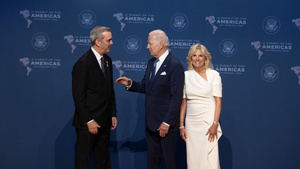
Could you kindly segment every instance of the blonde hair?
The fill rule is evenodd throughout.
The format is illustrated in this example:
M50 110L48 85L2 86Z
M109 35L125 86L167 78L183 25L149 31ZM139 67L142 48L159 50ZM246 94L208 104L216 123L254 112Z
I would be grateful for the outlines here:
M187 60L188 70L192 70L194 69L192 64L192 60L191 59L194 54L198 51L200 51L202 55L204 55L206 59L205 62L205 67L208 68L212 69L212 65L211 67L212 62L212 58L210 53L204 45L200 44L196 44L192 46L191 46L186 59Z

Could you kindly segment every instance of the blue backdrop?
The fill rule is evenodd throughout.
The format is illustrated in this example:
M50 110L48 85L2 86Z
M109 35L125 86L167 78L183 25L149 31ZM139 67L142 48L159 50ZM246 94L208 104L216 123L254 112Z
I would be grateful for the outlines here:
M189 47L195 43L203 43L212 53L214 69L220 72L223 84L223 102L221 124L224 134L219 141L221 168L226 169L300 169L300 135L298 122L300 118L299 104L300 90L300 2L296 0L254 0L250 1L232 0L224 1L212 0L208 1L190 0L183 1L177 0L152 1L130 0L124 1L120 0L24 1L11 0L2 2L0 20L1 26L0 51L1 61L0 104L1 108L0 129L0 169L62 169L74 167L75 130L71 125L74 109L71 91L71 72L74 62L90 47L89 32L94 25L104 25L112 28L114 44L110 53L114 66L114 79L120 76L127 76L137 80L142 79L147 61L150 57L146 48L148 33L154 29L162 29L169 35L171 52L186 66L185 61ZM144 95L126 92L122 86L115 84L118 120L118 129L112 132L111 145L111 153L112 169L146 169L146 149L144 135ZM178 169L186 169L185 144L179 138L178 153Z

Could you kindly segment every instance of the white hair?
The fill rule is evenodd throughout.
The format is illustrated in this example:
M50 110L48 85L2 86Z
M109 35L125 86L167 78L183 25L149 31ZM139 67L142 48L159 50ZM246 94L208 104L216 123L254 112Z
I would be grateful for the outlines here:
M149 33L149 36L155 36L158 41L159 42L163 42L164 46L167 47L169 46L169 41L168 37L165 32L159 29L158 30L154 30Z

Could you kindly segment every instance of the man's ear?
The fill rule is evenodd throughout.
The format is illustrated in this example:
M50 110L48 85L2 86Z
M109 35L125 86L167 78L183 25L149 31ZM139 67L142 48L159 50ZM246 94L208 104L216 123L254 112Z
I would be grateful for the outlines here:
M161 40L160 42L160 45L161 49L164 48L164 44Z
M95 42L96 46L99 47L101 46L102 42L100 40L96 39Z

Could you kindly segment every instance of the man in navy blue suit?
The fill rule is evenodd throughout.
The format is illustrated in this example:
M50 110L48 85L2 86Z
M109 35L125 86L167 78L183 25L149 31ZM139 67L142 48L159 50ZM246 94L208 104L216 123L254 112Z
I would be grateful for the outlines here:
M144 93L146 94L145 104L146 120L146 130L147 152L147 169L159 169L161 164L161 159L163 158L167 169L176 169L176 149L177 131L179 123L179 112L183 94L184 78L184 70L179 60L172 56L168 49L169 41L165 32L161 30L155 30L150 32L148 38L148 43L147 47L150 53L153 57L148 62L146 72L141 82L132 81L130 78L125 77L121 77L116 80L116 83L120 83L126 86L126 90L130 91Z

